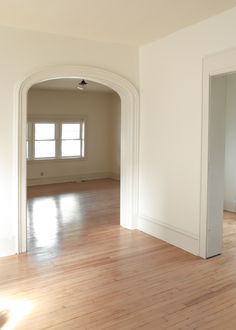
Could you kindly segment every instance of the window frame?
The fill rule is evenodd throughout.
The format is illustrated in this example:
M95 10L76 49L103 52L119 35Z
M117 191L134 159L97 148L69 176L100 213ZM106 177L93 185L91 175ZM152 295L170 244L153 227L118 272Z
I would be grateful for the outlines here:
M28 117L27 124L27 129L28 133L26 135L26 143L28 140L28 155L27 162L48 161L57 161L82 160L86 160L87 140L87 133L86 135L87 127L87 121L85 117L59 117L61 118L55 117L51 117L45 116L44 118L35 116L31 116L33 117ZM35 158L35 124L41 124L39 123L51 124L55 124L55 157L47 157ZM81 156L62 156L62 124L80 124L80 139L75 139L81 141Z

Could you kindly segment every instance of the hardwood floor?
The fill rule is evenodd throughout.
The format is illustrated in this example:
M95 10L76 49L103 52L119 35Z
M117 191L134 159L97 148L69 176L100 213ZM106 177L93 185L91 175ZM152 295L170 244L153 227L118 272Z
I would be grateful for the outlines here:
M83 253L88 253L84 248L89 248L94 254L94 247L92 243L97 243L105 236L99 236L99 232L112 234L112 229L119 227L119 182L111 180L98 180L81 183L71 183L40 186L32 187L28 189L28 249L32 258L43 259L50 259L62 253L70 252L73 249L83 249Z
M119 226L119 182L108 180L91 182L64 184L29 188L28 212L29 254L0 258L0 328L8 320L14 319L14 329L32 330L53 329L99 330L104 329L115 330L204 329L236 329L236 214L226 213L225 228L225 254L206 261L138 231L129 231Z

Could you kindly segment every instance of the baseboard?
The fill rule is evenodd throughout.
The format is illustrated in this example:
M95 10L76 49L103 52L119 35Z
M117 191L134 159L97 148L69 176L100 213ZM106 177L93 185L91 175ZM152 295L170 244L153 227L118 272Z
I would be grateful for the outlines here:
M105 179L109 178L113 179L113 174L109 172L101 172L97 173L90 173L78 175L63 176L55 177L45 177L32 179L28 179L27 182L27 186L41 185L58 183L73 182L79 182L84 180L89 181L87 180Z
M236 212L236 203L235 201L225 200L224 201L224 209L225 211Z
M140 216L139 218L138 229L148 234L184 250L194 255L199 255L199 238L191 233L186 232L180 229L170 225L165 224L161 222L146 216Z
M120 173L111 173L111 174L110 178L114 180L120 181Z

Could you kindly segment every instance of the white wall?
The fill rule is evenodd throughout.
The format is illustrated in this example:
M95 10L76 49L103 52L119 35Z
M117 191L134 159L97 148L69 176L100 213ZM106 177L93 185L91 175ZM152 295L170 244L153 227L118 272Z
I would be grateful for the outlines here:
M69 91L37 89L30 89L28 96L28 119L36 117L37 118L46 119L51 117L57 119L63 118L63 116L77 116L86 119L86 155L85 159L69 160L52 160L54 161L38 160L28 161L27 172L28 182L30 185L35 184L70 181L85 179L110 178L115 177L119 178L119 162L114 169L114 154L119 153L120 147L120 121L114 120L114 116L119 118L121 109L119 96L115 93L89 92ZM43 178L39 173L44 172ZM113 100L117 100L116 104Z
M16 253L17 249L17 213L15 207L14 193L15 189L15 180L14 176L17 156L16 151L13 149L14 145L15 132L13 130L15 126L14 110L16 107L16 92L22 81L28 77L31 73L39 71L48 66L63 65L85 65L99 67L116 73L130 80L134 85L138 86L138 53L137 48L133 47L114 44L102 43L82 40L74 38L63 37L51 34L33 32L8 28L0 28L0 52L1 56L0 67L0 89L1 93L0 102L0 197L1 205L0 228L0 256L8 255Z
M224 209L231 211L236 212L236 74L232 74L227 76L227 89L226 104L225 137L225 184L224 205Z
M196 254L199 254L200 197L201 167L202 95L202 61L205 56L236 46L235 32L236 28L236 8L180 31L158 41L143 46L140 50L140 79L141 101L140 192L140 215L139 228L150 234L164 239L169 242Z

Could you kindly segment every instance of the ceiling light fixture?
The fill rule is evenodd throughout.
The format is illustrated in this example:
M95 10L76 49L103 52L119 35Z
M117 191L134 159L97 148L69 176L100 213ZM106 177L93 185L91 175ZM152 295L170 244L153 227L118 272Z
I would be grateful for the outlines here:
M88 83L83 79L79 82L79 83L77 87L77 89L82 90L84 90L86 87Z

